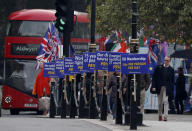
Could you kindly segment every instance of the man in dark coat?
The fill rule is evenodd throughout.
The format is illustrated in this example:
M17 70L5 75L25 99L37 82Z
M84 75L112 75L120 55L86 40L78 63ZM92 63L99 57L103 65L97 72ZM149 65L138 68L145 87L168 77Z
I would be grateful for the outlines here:
M178 76L176 80L176 90L175 103L177 110L177 114L183 114L184 108L183 100L186 100L187 96L187 93L185 89L185 81L186 79L183 73L183 68L179 67L181 68L178 68Z
M110 102L112 110L113 118L114 120L116 118L115 113L116 115L116 109L115 111L116 106L115 102L116 104L117 90L117 77L119 74L119 72L114 72L109 81L108 90L111 90L110 95L110 100L111 104Z
M170 65L170 57L166 56L164 60L164 64L162 65L158 65L155 70L153 75L152 80L153 85L152 90L157 92L158 98L158 103L159 121L163 120L162 119L162 115L163 106L164 104L164 121L167 121L169 105L168 101L168 97L171 98L173 98L174 82L174 70Z

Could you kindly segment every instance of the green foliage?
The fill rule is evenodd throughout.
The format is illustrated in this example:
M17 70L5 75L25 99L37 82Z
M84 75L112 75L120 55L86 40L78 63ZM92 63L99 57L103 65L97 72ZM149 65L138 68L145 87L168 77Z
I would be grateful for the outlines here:
M145 35L148 36L153 36L154 34L158 34L158 37L165 36L166 41L167 40L178 39L183 39L186 45L187 44L191 44L186 42L190 39L191 39L192 35L192 7L192 0L137 0L138 12L138 29L145 27ZM96 30L101 33L108 34L112 30L120 30L125 31L129 33L131 32L131 22L132 4L132 0L97 0L96 15L97 20L96 25Z
M96 31L104 34L108 34L110 31L115 30L130 31L131 23L130 25L131 19L131 11L130 13L131 7L131 0L117 0L119 1L113 0L97 0L96 13ZM88 12L90 13L90 8L89 6Z

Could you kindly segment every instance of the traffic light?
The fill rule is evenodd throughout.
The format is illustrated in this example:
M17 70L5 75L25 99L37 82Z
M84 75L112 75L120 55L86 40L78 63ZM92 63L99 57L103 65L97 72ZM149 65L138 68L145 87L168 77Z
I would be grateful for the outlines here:
M62 31L66 30L70 32L74 31L73 30L74 22L74 12L72 4L72 0L56 0L55 7L56 5L56 14L55 12L56 20L55 26L60 32L64 32Z

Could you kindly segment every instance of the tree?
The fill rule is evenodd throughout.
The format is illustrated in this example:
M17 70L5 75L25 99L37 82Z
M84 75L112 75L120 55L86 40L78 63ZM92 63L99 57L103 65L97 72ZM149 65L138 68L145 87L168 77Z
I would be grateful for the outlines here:
M184 40L186 44L190 39L192 35L191 27L192 17L192 10L191 8L192 4L192 0L173 0L169 1L165 0L137 0L138 10L138 30L142 28L144 28L145 34L147 36L153 36L158 33L158 37L164 36L166 40L172 39L176 39L175 40L179 38ZM96 16L97 20L96 25L96 30L101 33L109 34L111 30L121 30L125 31L129 33L131 32L131 11L132 13L131 4L132 0L121 0L117 1L113 0L97 0L97 5Z

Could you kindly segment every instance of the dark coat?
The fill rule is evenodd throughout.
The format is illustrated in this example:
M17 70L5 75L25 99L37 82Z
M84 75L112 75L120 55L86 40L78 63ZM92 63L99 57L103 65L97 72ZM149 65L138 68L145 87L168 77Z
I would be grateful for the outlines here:
M176 98L178 99L182 99L183 100L187 98L187 94L185 88L185 81L186 79L184 75L182 74L183 75L179 75L176 80Z
M108 90L111 90L111 96L112 102L115 102L117 94L117 76L114 74L113 74L110 79L109 81Z
M146 91L149 87L150 83L150 75L148 74L141 74L140 73L139 78L138 84L140 85L138 85L140 89L140 90L145 89Z
M164 67L163 65L159 65L155 68L154 73L152 77L152 85L153 87L151 88L156 88L156 93L159 94L160 94L161 88L163 86L167 87L166 88L166 95L170 97L171 98L173 98L174 82L174 70L171 66L167 67Z

